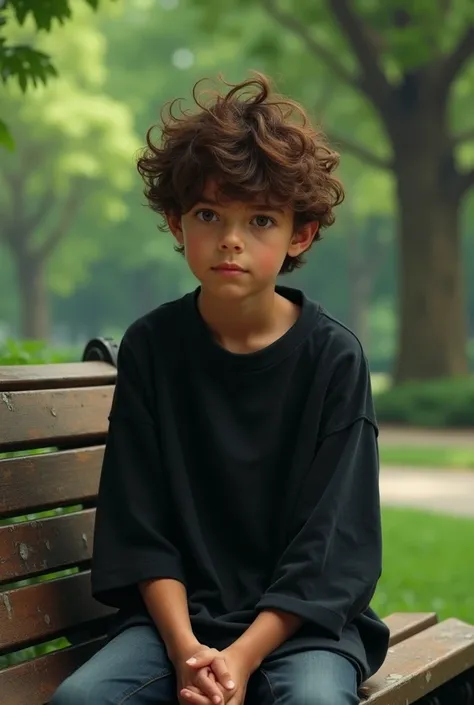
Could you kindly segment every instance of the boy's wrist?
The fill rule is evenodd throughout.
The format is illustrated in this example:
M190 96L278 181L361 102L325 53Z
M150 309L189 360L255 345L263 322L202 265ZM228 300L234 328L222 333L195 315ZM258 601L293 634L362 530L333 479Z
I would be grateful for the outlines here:
M262 610L250 626L229 648L250 673L258 670L265 658L297 631L302 623L302 619L293 614L272 610Z
M167 639L165 644L166 646L168 656L173 665L179 662L185 661L196 653L203 645L198 640L192 632L187 634L184 634Z
M241 637L224 650L236 657L250 675L257 671L265 657L263 655L258 653L255 648L252 648L251 644L246 642L246 640Z

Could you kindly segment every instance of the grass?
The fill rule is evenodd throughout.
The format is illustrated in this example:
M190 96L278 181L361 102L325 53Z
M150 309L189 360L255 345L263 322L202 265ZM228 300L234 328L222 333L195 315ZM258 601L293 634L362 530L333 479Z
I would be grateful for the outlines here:
M440 619L456 617L474 625L474 562L471 557L474 544L474 520L456 518L412 510L384 509L383 511L384 551L384 570L372 605L381 617L399 611L436 611Z
M462 447L396 446L385 446L381 442L380 451L381 463L385 465L399 466L439 468L450 469L474 469L474 448Z

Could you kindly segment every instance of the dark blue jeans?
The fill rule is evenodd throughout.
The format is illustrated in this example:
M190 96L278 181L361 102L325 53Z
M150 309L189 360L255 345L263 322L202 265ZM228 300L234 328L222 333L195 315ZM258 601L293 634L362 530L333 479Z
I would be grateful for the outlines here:
M130 627L117 636L61 685L49 705L177 705L177 699L174 673L163 644L154 628L147 626ZM354 665L341 655L327 651L312 650L272 660L264 665L251 677L246 698L246 705L355 705L360 702L357 693L357 672Z

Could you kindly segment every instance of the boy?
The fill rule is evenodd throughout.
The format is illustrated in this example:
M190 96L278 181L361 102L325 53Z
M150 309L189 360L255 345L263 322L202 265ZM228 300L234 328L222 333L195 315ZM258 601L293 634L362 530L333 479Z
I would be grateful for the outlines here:
M381 570L381 550L377 434L367 361L355 336L297 290L276 285L277 275L302 265L302 256L334 218L333 209L343 198L342 186L332 173L338 160L297 104L272 94L268 79L260 74L205 103L194 92L198 112L168 116L158 145L147 135L148 148L138 162L150 207L161 215L200 284L196 291L149 313L130 326L120 346L117 381L99 493L92 577L95 598L120 609L108 645L59 687L53 705L159 705L178 703L236 705L354 705L359 684L381 666L387 652L388 630L369 607Z

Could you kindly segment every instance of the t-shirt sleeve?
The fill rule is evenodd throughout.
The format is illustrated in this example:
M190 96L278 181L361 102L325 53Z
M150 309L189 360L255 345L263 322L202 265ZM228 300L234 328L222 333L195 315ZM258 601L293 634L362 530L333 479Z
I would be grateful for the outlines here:
M257 605L257 610L272 609L290 612L315 625L338 640L344 626L368 607L381 573L382 551L379 487L379 464L377 438L370 391L367 387L367 367L363 358L352 356L352 362L346 359L328 389L324 430L311 465L299 489L291 517L286 546L281 555L268 588Z
M131 333L126 333L119 349L116 386L109 421L109 428L100 481L95 528L92 567L92 591L95 598L104 603L116 607L124 607L138 598L138 583L147 579L172 578L184 582L180 556L171 538L173 514L165 475L161 463L157 422L153 415L148 397L152 379L146 380L146 365L138 343L133 340Z

